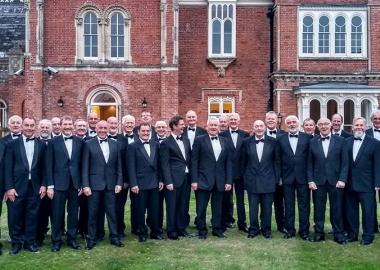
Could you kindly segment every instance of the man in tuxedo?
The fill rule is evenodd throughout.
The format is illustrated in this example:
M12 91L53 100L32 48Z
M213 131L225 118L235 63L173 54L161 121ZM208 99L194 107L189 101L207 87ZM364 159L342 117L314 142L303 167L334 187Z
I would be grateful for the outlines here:
M171 130L171 135L160 144L160 158L163 181L166 187L164 191L166 204L167 231L168 239L177 240L179 236L189 236L186 230L187 224L186 225L187 216L186 207L188 203L185 196L186 186L189 181L190 173L190 155L191 153L189 140L183 136L183 130L185 125L182 117L177 115L171 118L169 122L169 126Z
M152 119L153 121L152 115L150 111L142 111L141 116L140 124L148 124L150 127L150 135L149 139L156 136L156 132L154 127L152 124ZM135 126L133 131L136 136L138 136L138 132L139 126Z
M200 239L207 239L206 213L207 207L211 197L211 208L212 216L211 220L212 230L212 234L217 237L221 238L225 237L222 224L222 201L224 192L232 189L232 163L227 139L223 137L219 136L219 119L214 118L207 120L207 130L208 134L199 136L195 138L191 155L191 170L192 188L196 193L196 211L197 217L196 221Z
M61 247L64 224L65 216L65 206L67 202L67 245L74 249L79 249L80 245L76 241L79 202L78 195L81 191L81 172L82 150L83 140L73 135L73 122L72 118L68 116L64 116L61 120L62 134L53 138L48 145L46 155L46 175L48 187L47 192L48 197L52 200L52 246L51 251L58 252Z
M353 135L342 129L343 121L343 117L341 114L337 113L331 117L332 129L331 131L333 136L334 135L340 136L344 138L347 138Z
M281 180L276 187L276 191L274 195L274 201L275 217L277 225L277 230L281 232L286 233L285 229L285 216L284 197L284 193L283 188ZM266 131L266 135L276 139L277 138L285 133L284 131L277 128L278 124L278 120L277 113L273 111L268 111L265 116L265 124L267 128Z
M199 136L207 134L207 131L203 128L199 126L197 126L197 115L194 111L190 110L186 113L185 120L185 122L186 126L184 130L183 136L189 139L191 148L192 149L195 138ZM191 179L188 179L190 182L186 185L185 190L185 194L187 203L186 207L187 217L187 221L186 223L188 227L190 220L189 207L191 191ZM197 217L195 217L194 223L196 226L197 222Z
M36 121L32 118L26 117L22 123L23 135L7 144L5 158L5 189L7 192L8 217L9 235L11 239L11 249L10 254L15 255L20 252L23 244L24 248L32 252L38 252L38 247L36 241L38 214L41 199L46 195L46 186L43 173L44 165L44 157L46 145L34 136L36 129Z
M22 119L18 115L14 115L9 118L8 123L8 128L10 129L10 133L4 137L0 139L0 219L1 217L2 207L2 203L5 190L4 189L4 173L5 153L6 145L15 139L17 139L21 136L22 130ZM0 242L0 256L2 253L2 245ZM1 227L0 229L0 238L1 236Z
M38 126L39 136L40 140L44 141L46 144L46 146L48 142L52 137L52 125L51 120L47 119L42 119L41 121L40 119Z
M90 112L87 117L88 129L86 134L87 140L92 138L96 136L96 126L100 119L97 113L95 112Z
M229 127L229 116L225 114L223 114L219 117L220 127L220 132L228 131Z
M279 178L280 157L278 144L275 139L269 136L265 136L265 126L264 122L260 120L256 120L253 124L253 131L254 135L245 139L241 147L241 170L244 180L244 186L248 193L250 220L250 225L248 234L248 238L253 238L262 233L266 239L272 238L271 229L272 206L274 195ZM260 214L261 224L259 224L259 206L260 208Z
M61 119L58 117L54 117L51 119L52 127L52 137L60 136L61 134Z
M286 232L284 236L286 239L294 237L296 233L295 224L295 204L296 198L295 194L297 194L298 209L299 217L299 235L304 240L308 240L310 221L310 192L308 186L306 171L307 167L309 147L309 143L312 136L301 132L299 132L299 121L297 117L293 115L288 115L285 120L285 123L288 131L286 135L280 136L277 140L280 148L281 164L281 177L284 191L285 211L285 226Z
M380 141L380 110L376 110L374 111L373 111L370 118L372 123L372 127L366 130L366 134ZM376 195L376 191L374 195L375 199L375 210L374 208L375 215L374 232L379 232L380 226L378 223L377 216L377 210ZM380 199L380 192L378 192L379 196L379 201Z
M148 229L145 222L145 212L148 212L150 224L150 239L163 240L158 223L159 213L159 190L163 189L163 184L160 179L159 170L159 143L149 139L150 135L150 124L144 123L139 126L138 135L139 133L139 139L128 147L128 169L129 183L131 187L131 196L135 196L135 201L137 208L137 217L139 236L139 242L146 242L148 234Z
M372 243L374 238L374 228L373 224L375 219L375 198L374 193L380 189L380 155L380 142L373 138L365 134L366 126L366 121L363 117L358 117L353 120L353 131L354 137L346 138L349 157L349 170L347 186L346 199L345 204L348 216L348 242L357 241L359 230L359 205L361 206L362 212L362 224L363 232L361 244L368 245Z
M107 118L107 122L109 125L108 139L112 139L116 141L118 140L118 135L119 123L116 117L112 116Z
M86 138L86 134L88 129L88 125L86 121L82 119L77 119L74 123L74 132L73 130L74 135L75 135L83 140L87 139Z
M88 221L88 230L87 249L92 249L96 244L97 238L96 238L98 223L99 208L102 201L104 202L105 210L107 217L111 244L119 247L123 246L117 231L116 213L115 208L116 199L115 195L121 191L123 183L120 152L117 143L113 140L107 138L109 128L109 124L103 120L96 123L96 137L84 143L82 158L82 185L84 194L88 197L88 210L89 214Z
M327 193L329 197L330 207L330 218L333 229L334 241L340 244L344 244L347 242L345 238L342 218L343 200L343 191L347 182L348 168L348 154L345 139L339 136L331 136L331 121L325 117L318 120L317 126L320 131L320 136L313 138L310 142L308 160L307 176L309 189L313 191L314 201L314 211L315 233L313 241L317 242L325 240L324 229Z
M237 222L239 231L248 232L246 221L246 215L244 199L244 185L243 180L241 176L240 169L240 152L243 140L248 137L249 137L249 133L239 128L240 121L240 117L238 113L233 113L229 115L229 128L227 131L221 132L220 136L222 136L226 138L229 144L231 150L233 169L233 180L235 192L236 199L236 203L238 222ZM233 215L233 198L232 190L224 192L223 200L222 225L227 227L234 222Z
M316 126L315 121L311 118L306 118L303 122L302 126L303 130L303 132L314 137L315 136L317 135L316 130Z

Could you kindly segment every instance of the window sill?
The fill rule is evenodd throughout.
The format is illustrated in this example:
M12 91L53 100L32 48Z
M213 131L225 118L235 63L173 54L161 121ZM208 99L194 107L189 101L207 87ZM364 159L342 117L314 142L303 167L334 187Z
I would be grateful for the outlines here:
M213 57L209 57L207 60L211 63L212 63L215 68L216 68L218 73L218 77L225 77L225 72L229 65L233 63L236 59L236 57L223 57L217 58Z

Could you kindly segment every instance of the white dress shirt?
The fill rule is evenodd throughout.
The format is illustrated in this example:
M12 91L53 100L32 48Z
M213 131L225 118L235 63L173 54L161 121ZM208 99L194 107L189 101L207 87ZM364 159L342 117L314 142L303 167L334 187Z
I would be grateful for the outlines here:
M178 136L172 133L173 134L171 134L179 147L182 155L185 160L186 160L186 156L185 149L184 145L183 140L178 139L177 141L177 138ZM190 172L189 171L187 166L186 165L185 172L186 173Z
M102 151L104 158L106 162L107 163L108 163L109 155L110 154L109 150L109 146L108 139L106 138L107 141L104 141L100 142L101 139L98 136L98 141L100 145L100 147Z
M128 142L128 144L130 144L134 142L134 136L132 138L128 137L127 136ZM135 135L133 133L133 132L130 134L124 133L124 136L130 135L129 136L131 135Z
M278 130L276 129L271 130L267 128L266 131L267 136L269 136L275 138L276 138L276 137ZM276 131L276 133L270 134L270 131Z
M35 140L31 140L27 142L26 140L27 138L23 135L22 134L25 149L26 153L26 155L29 167L29 173L28 175L30 181L31 177L31 169L33 160L34 152L34 148Z
M330 137L329 138L329 139L322 140L322 145L325 157L327 158L328 151L330 143L331 137L331 132L330 134L325 137ZM321 135L321 138L324 138L324 136Z
M71 139L64 139L71 136L68 136L63 135L63 138L66 148L67 151L69 156L69 159L71 159L72 153L72 143L73 141L72 136Z
M194 142L196 130L196 127L194 127L195 130L193 131L188 129L188 126L186 129L188 140L189 138L191 148L191 150Z
M220 155L221 151L221 145L219 139L219 137L217 136L209 136L211 141L211 144L212 146L215 159L217 161ZM218 139L211 139L212 137L216 137Z
M259 162L261 162L263 151L264 146L264 142L262 142L260 141L260 142L256 144L256 150ZM261 139L258 139L255 135L255 140L259 140ZM264 138L265 137L261 138L264 139Z
M151 152L150 151L150 146L149 141L150 140L146 141L147 142L149 143L144 143L145 141L144 141L140 139L143 144L144 147L149 157L150 157Z
M298 141L298 137L290 137L290 135L295 135L299 136L299 133L297 133L293 134L289 133L289 142L293 152L294 155L296 152L297 145Z
M373 137L378 140L380 141L380 132L375 131L373 126L372 130L373 128Z
M358 153L365 137L365 135L364 133L362 137L357 137L363 139L361 140L355 140L354 138L353 149L353 161L355 161Z
M235 148L236 148L237 144L238 137L238 133L234 132L235 133L232 133L232 129L228 129L230 130L231 137ZM235 130L238 131L238 129Z

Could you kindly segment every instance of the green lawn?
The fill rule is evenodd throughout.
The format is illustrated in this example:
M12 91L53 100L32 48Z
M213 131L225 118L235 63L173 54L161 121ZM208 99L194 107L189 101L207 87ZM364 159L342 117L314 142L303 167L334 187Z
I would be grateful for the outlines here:
M83 250L75 251L65 247L58 253L51 253L50 248L50 241L46 242L40 253L34 254L24 251L16 256L9 256L8 251L8 232L6 222L6 207L3 203L3 213L1 220L2 236L1 240L4 245L4 253L0 258L0 270L17 269L59 269L84 269L88 270L101 269L229 269L361 269L368 270L373 269L380 270L380 240L375 240L375 244L368 246L362 246L357 242L341 246L332 241L332 236L327 234L327 241L319 243L312 243L303 241L299 238L287 240L283 239L281 233L273 232L273 239L267 240L260 236L253 239L247 239L245 234L239 232L236 228L227 230L227 239L218 239L210 235L207 240L200 240L196 238L188 238L177 241L163 240L164 241L150 240L144 243L139 243L136 237L128 234L124 242L126 247L121 248L113 247L106 240L99 244L91 251ZM328 219L326 231L331 229ZM194 201L192 198L192 212L195 208ZM195 228L191 227L188 232L195 232ZM84 248L84 241L80 238L80 243ZM380 233L375 236L380 239ZM130 209L128 204L126 210ZM274 231L275 225L271 228ZM129 232L129 225L126 232ZM129 212L127 216L129 220Z

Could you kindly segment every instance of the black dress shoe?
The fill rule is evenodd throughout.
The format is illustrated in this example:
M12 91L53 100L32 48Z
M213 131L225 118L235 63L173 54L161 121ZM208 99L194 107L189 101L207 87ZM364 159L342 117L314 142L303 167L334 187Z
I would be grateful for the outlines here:
M325 236L323 235L316 235L311 239L309 240L312 242L318 242L325 241Z
M87 241L86 249L88 250L92 250L96 245L96 242L91 241Z
M178 234L178 236L183 237L188 237L189 235L189 233L185 230L181 231L179 231Z
M287 230L283 227L279 227L277 230L282 233L287 233Z
M247 227L245 226L239 226L238 229L240 231L247 233L249 232Z
M358 241L358 237L356 236L348 236L346 239L348 243L350 243Z
M163 240L164 239L162 235L158 234L160 235L151 235L150 238L156 240Z
M33 253L35 253L39 252L39 249L37 245L35 244L32 244L28 245L24 245L24 249L29 251Z
M283 237L285 239L290 239L296 236L294 235L296 234L286 233L285 233Z
M20 252L22 248L21 244L12 244L11 247L11 249L9 253L11 255L16 255Z
M51 251L54 252L59 252L61 248L60 244L53 244L51 248Z
M233 228L236 226L232 223L234 222L227 222L225 225L226 228Z
M203 240L207 239L207 235L205 234L199 234L198 237L199 239Z
M342 245L344 245L348 243L348 241L344 238L334 238L334 241L339 244Z
M72 241L67 242L67 246L71 247L73 249L77 250L81 248L79 244L74 240Z
M147 241L147 237L142 235L140 235L139 238L139 242L146 242Z
M310 239L308 234L300 234L301 239L305 241L309 241Z
M370 245L374 242L371 240L363 240L363 238L360 242L361 245Z
M253 232L249 233L248 234L247 238L254 238L260 234L258 233L251 233Z
M177 233L168 233L168 239L173 240L178 240L179 238Z
M264 238L269 239L273 238L272 237L271 233L263 233Z
M111 246L112 245L119 247L124 247L124 244L119 240L112 240L111 242Z
M220 238L226 238L226 235L225 234L221 232L217 232L213 231L212 234L212 235L217 237Z

